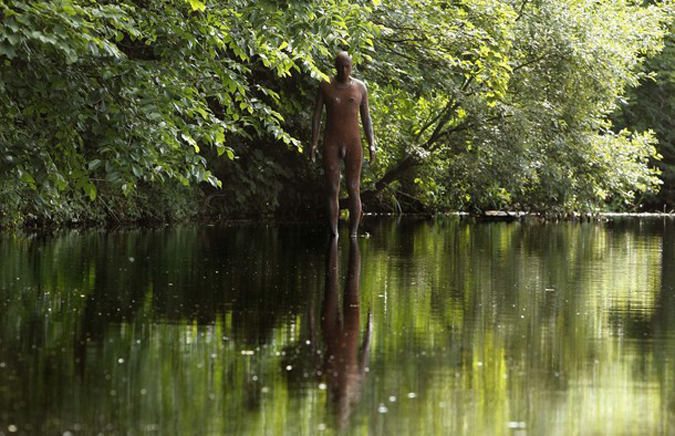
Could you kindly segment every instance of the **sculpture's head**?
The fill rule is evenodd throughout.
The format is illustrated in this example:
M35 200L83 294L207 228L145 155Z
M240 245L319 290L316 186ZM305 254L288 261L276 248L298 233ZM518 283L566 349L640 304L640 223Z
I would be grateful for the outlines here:
M350 76L352 71L353 65L352 59L346 51L342 51L337 54L335 61L335 65L337 72L337 79L342 82L348 80Z

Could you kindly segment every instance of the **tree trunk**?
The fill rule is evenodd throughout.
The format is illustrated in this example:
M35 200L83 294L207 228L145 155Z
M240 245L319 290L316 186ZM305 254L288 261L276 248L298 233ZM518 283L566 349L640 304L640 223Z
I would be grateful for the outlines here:
M377 198L382 191L393 182L399 179L411 168L421 163L412 155L408 155L400 161L397 165L386 173L380 180L376 182L374 190L365 191L361 193L362 202L367 205L373 204L377 199Z

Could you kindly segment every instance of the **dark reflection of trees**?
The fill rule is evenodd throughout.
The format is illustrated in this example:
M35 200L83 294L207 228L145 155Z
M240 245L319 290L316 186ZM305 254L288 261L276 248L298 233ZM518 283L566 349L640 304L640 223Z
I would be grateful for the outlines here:
M242 344L263 344L282 319L298 313L306 300L304 296L320 282L320 269L315 265L321 257L323 233L312 234L306 227L279 227L244 226L236 228L167 229L136 231L71 233L51 238L24 238L16 245L5 243L5 250L12 248L5 258L3 287L13 300L13 309L23 322L20 335L7 335L17 342L3 344L26 355L45 346L45 334L53 326L45 316L45 305L56 299L63 301L59 316L66 329L71 327L70 336L76 369L81 377L87 365L88 350L100 349L109 329L123 323L194 322L200 325L213 324L227 312L231 317L230 333ZM21 299L17 298L19 287L25 290ZM21 281L10 280L9 276L22 277Z
M346 428L354 405L358 402L367 362L371 331L371 314L369 313L367 326L362 343L359 347L360 323L360 310L359 291L361 264L361 256L358 244L355 240L350 240L350 247L347 276L343 297L342 315L339 309L338 282L339 268L337 239L333 239L329 246L326 265L326 281L321 322L325 347L324 371L328 388L330 400L338 428Z
M675 331L675 222L671 219L663 219L663 228L661 262L661 290L658 296L655 309L652 315L652 328L657 336L664 338L672 338ZM654 347L654 353L661 389L662 401L669 411L668 421L670 428L675 420L675 393L675 379L672 368L672 357L675 352L675 347L672 340L668 340L665 346Z
M624 307L616 307L611 309L609 313L609 322L614 332L628 338L640 339L651 338L662 338L671 331L675 331L675 319L673 315L675 308L675 232L672 219L666 218L662 220L632 220L610 226L617 232L620 229L630 232L635 235L659 235L661 242L661 257L660 262L661 274L661 287L656 295L653 307L633 307L629 304ZM645 349L650 348L651 342L645 342L641 344Z
M311 268L311 253L316 245L311 238L302 237L293 229L284 231L258 229L211 229L155 232L138 238L109 235L99 242L99 250L86 261L95 273L95 286L88 296L83 318L86 334L93 338L100 337L98 330L110 323L130 321L136 318L143 305L150 299L149 312L143 315L170 322L195 322L199 324L213 324L224 312L231 312L233 329L248 343L263 343L281 317L295 312L302 302L303 283L313 279L304 276Z
M661 291L657 299L656 306L653 316L654 329L658 332L663 335L670 331L675 331L675 227L675 223L670 219L664 219L663 224L662 248L661 259Z
M13 386L20 379L32 389L14 390L0 404L9 413L8 404L45 404L27 411L24 418L30 422L47 422L47 416L59 416L53 411L67 406L57 399L60 392L71 392L77 385L89 386L90 392L103 388L99 376L110 368L95 366L110 347L119 347L122 353L132 344L112 342L119 333L120 325L132 326L142 345L153 331L143 326L165 323L193 323L203 327L227 320L226 333L242 347L269 343L272 331L287 319L292 319L305 307L308 295L321 287L324 233L298 226L240 226L236 228L184 228L137 231L91 231L84 233L72 232L48 238L28 238L6 239L0 243L3 260L0 266L0 304L5 316L1 321L0 353L8 370L0 373L0 386ZM0 422L10 415L0 413Z

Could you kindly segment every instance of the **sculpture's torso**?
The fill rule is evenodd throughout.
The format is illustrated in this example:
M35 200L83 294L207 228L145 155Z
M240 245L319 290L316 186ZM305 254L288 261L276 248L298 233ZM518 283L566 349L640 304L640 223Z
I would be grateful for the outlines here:
M359 116L360 108L363 96L363 84L359 81L355 79L350 79L347 83L343 84L334 79L329 83L321 83L321 90L326 108L327 116L326 129L324 133L324 147L340 147L351 148L356 146L361 147L361 139L359 121Z

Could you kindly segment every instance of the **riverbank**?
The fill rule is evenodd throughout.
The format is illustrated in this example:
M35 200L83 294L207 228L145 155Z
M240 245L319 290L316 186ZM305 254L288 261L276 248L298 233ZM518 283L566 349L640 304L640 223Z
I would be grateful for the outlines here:
M27 233L52 233L64 230L79 230L100 229L115 230L154 229L191 225L210 227L217 226L245 226L254 225L285 226L308 225L319 228L325 225L323 217L291 218L287 216L276 217L271 215L265 215L252 218L215 218L211 216L196 215L188 218L168 220L157 220L147 219L137 220L77 221L61 223L45 221L30 221L21 225L6 226L0 230L4 232L19 231ZM445 217L456 217L484 222L542 221L540 222L579 221L587 222L596 221L606 221L621 218L652 219L675 219L675 213L649 212L602 212L590 214L574 213L548 216L544 214L513 211L500 211L490 210L479 214L460 211L425 213L408 213L398 214L387 212L374 212L364 213L363 222L385 218L392 218L408 220L426 220ZM348 214L344 214L340 221L341 225L346 225L348 218Z

